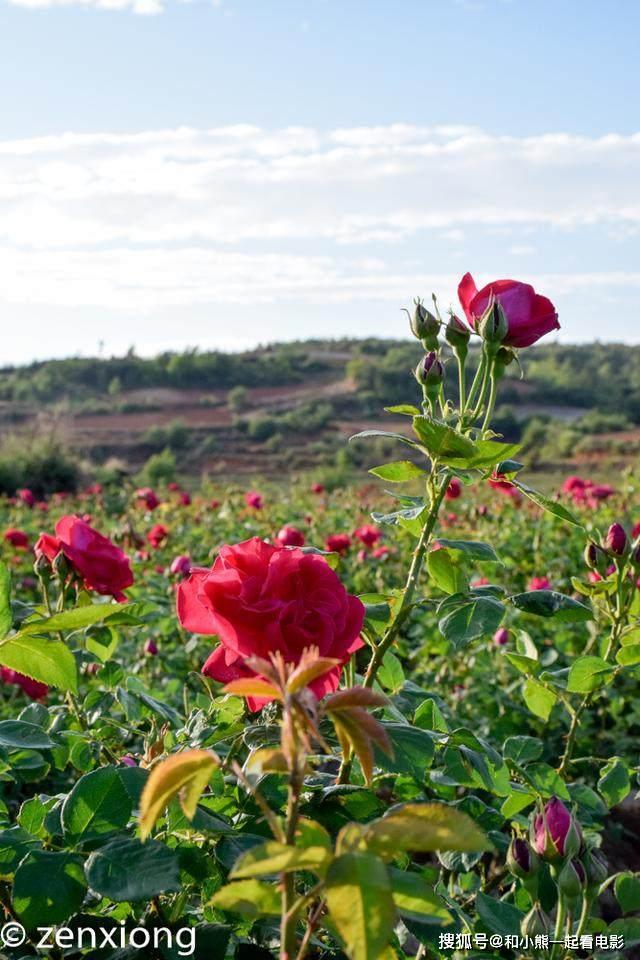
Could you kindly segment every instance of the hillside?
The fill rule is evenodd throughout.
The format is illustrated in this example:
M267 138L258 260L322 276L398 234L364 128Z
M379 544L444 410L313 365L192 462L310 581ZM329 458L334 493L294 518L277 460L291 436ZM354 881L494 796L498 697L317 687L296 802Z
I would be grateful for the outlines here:
M346 446L346 437L362 428L403 428L382 412L385 404L416 401L419 395L407 396L406 374L420 358L420 347L412 341L315 341L274 345L243 354L201 353L195 350L146 359L130 353L120 358L72 358L0 370L0 423L11 444L54 436L57 448L67 448L91 470L111 461L127 472L137 472L152 458L172 464L185 477L201 475L276 474L285 463L299 471L320 465L347 468L360 462L359 446ZM515 363L502 387L497 425L508 439L523 441L530 463L547 471L570 466L599 471L628 464L640 447L640 348L599 343L580 346L544 345L525 351L526 382L521 380ZM8 493L12 478L4 480L0 469L0 484ZM455 367L448 365L448 378L455 381Z

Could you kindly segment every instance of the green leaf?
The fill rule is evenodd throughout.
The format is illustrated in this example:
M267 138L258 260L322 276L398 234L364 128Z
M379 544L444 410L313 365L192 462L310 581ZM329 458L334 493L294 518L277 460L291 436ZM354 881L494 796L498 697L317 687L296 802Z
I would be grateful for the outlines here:
M504 614L504 606L493 597L472 595L455 594L441 602L438 612L443 615L439 622L439 628L444 637L453 645L455 649L459 649L477 638L493 634L500 624Z
M392 868L388 868L394 902L401 916L418 920L436 922L441 926L451 925L453 918L441 897L437 895L431 886L418 874Z
M324 846L296 847L273 841L268 841L250 849L241 856L232 869L229 875L230 879L241 879L300 870L306 870L323 874L332 858L331 852Z
M514 595L508 598L509 602L522 611L537 616L550 617L563 622L583 622L593 619L593 612L590 607L556 591L548 590L535 590Z
M379 960L391 937L395 920L395 908L389 876L383 862L369 853L345 853L334 860L329 869L326 879L326 897L330 916L344 942L350 960Z
M181 889L179 860L176 851L153 839L143 843L133 838L120 838L109 843L92 853L87 861L86 868L87 881L92 890L114 902L145 901L165 892L176 892Z
M620 647L616 655L616 661L622 666L632 666L640 663L640 644L639 642Z
M58 640L51 640L34 636L27 636L17 634L0 642L0 665L8 667L44 684L58 688L64 691L77 692L77 670L75 658L66 645Z
M10 572L8 568L4 563L0 562L0 637L4 637L11 628L13 619L11 608L11 581Z
M13 892L13 907L26 928L30 930L46 924L54 925L65 921L82 906L87 887L81 857L65 852L53 852L32 850L15 872Z
M525 684L523 688L523 698L529 710L535 715L546 722L548 721L551 711L557 700L557 695L535 679L529 679Z
M484 561L502 562L491 545L480 541L468 541L438 537L436 543L450 551L462 552L468 559Z
M397 656L390 649L385 653L381 667L378 673L378 681L384 689L394 694L400 691L404 684L405 680L405 674L401 663Z
M574 661L569 672L567 686L567 690L572 693L589 693L597 689L612 678L613 667L601 658L594 656L583 656Z
M435 753L434 743L430 735L424 731L405 723L386 722L382 724L391 742L393 753L392 758L377 748L375 750L375 761L377 766L386 771L408 775L422 783L425 773L430 766Z
M600 793L610 808L623 801L630 791L631 786L628 767L620 757L612 757L601 771L597 786Z
M369 473L386 481L394 483L400 483L424 476L425 471L409 460L391 462L371 469L370 468Z
M419 449L418 444L410 438L398 433L387 431L383 431L374 429L359 432L349 438L349 442L356 440L370 438L381 438L395 440Z
M122 773L125 768L120 769L113 766L105 766L89 773L80 778L66 798L62 807L61 820L65 836L70 842L77 843L102 837L126 826L132 814L133 806L132 798L126 787Z
M452 460L466 462L476 454L476 446L472 441L458 433L446 424L425 416L416 416L413 420L413 428L420 441L432 459L436 459L445 464Z
M467 592L469 585L469 581L461 562L455 555L451 555L445 548L430 550L427 559L427 571L430 579L443 591L449 594L462 593Z
M445 850L467 852L478 852L491 849L491 844L485 834L468 815L450 806L436 803L408 803L391 808L385 816L368 824L365 835L369 849L393 860L401 851L429 852Z
M616 898L623 913L632 913L640 910L640 874L624 873L616 878L614 888Z
M543 742L539 739L534 737L523 735L509 736L505 741L503 747L503 754L506 759L510 759L519 764L525 763L537 760L542 756L543 750Z
M540 795L544 797L550 797L555 795L569 802L571 798L564 782L555 769L543 762L538 762L527 767L526 772L527 779Z
M545 511L569 523L582 528L584 525L577 519L573 513L560 503L549 498L515 479L512 482L516 488Z
M491 932L504 936L513 935L514 931L519 931L523 917L523 913L512 905L504 901L495 899L479 891L476 898L476 907L479 917Z
M41 727L35 724L19 720L6 720L0 722L0 747L12 749L29 749L36 750L51 749L56 745Z
M396 406L384 407L386 412L414 417L420 415L420 411L416 406L407 404L394 405Z
M210 902L211 906L223 911L242 914L252 919L264 916L279 916L281 911L281 898L276 886L256 879L247 879L234 882L223 887L215 893Z
M509 464L510 458L516 455L522 448L522 444L512 443L506 443L501 441L491 440L476 440L475 445L476 451L473 457L468 464L469 468L482 469L486 469L498 465L502 466L502 462Z
M24 623L16 636L20 637L79 630L103 621L126 613L129 622L137 622L137 618L133 614L133 604L124 608L121 604L111 603L98 603L87 606L83 606L57 613L49 617Z
M10 879L14 873L19 864L30 851L40 847L40 841L21 826L14 826L0 832L0 879Z

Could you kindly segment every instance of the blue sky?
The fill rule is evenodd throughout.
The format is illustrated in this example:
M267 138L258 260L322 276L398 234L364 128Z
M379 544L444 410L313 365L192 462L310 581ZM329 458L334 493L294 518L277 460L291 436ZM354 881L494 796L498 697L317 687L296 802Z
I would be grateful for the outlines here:
M318 335L394 335L405 332L399 307L435 289L446 306L454 300L457 277L470 269L481 283L503 275L529 280L559 305L563 340L616 339L640 342L633 311L640 283L638 260L640 216L640 83L637 62L640 4L631 0L269 0L0 0L0 310L12 332L3 352L5 361L96 351L119 352L134 344L141 353L190 345L238 349L269 340Z

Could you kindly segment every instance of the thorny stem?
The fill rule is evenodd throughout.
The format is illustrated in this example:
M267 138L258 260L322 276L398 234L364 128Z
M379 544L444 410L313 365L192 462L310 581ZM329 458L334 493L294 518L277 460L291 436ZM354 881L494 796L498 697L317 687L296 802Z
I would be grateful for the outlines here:
M616 605L612 617L613 625L609 637L606 649L603 656L603 661L608 662L617 649L619 640L624 627L629 604L629 598L625 601L623 595L625 569L621 566L619 570L616 591ZM573 713L565 745L565 749L557 771L561 775L565 774L572 761L572 754L582 715L589 706L597 691L592 691L585 696Z
M292 717L290 704L286 700L284 710L290 714L285 720L285 726L290 732L292 742L289 750L290 762L289 780L284 835L284 842L290 846L294 846L299 814L301 795L304 779L304 757L300 757L301 745L295 731L295 722ZM294 960L296 953L296 927L298 912L295 902L295 872L281 874L282 898L280 960Z
M432 493L430 509L415 549L399 608L392 622L375 648L366 671L363 685L369 688L373 686L385 655L395 641L400 629L408 617L420 574L426 550L429 544L442 502L451 478L451 473L447 470L443 475L440 485ZM348 783L351 771L351 761L343 758L337 780L338 784Z

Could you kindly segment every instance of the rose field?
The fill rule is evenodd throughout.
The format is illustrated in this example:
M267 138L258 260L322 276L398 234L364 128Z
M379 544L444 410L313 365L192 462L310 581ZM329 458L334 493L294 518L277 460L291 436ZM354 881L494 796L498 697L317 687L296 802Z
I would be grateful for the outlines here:
M28 485L0 499L0 956L15 960L44 956L121 960L191 956L203 960L392 960L396 958L618 958L640 956L640 704L640 491L631 469L607 478L574 474L539 493L519 443L508 442L492 422L504 376L527 368L527 349L560 326L554 303L527 284L502 279L479 290L468 273L460 282L458 314L441 312L434 298L410 305L410 331L425 353L386 415L407 428L361 430L349 441L367 463L358 480L341 485L313 472L266 478L258 459L251 483L216 477L143 486L122 476L42 494ZM382 445L394 452L384 463L375 457Z

